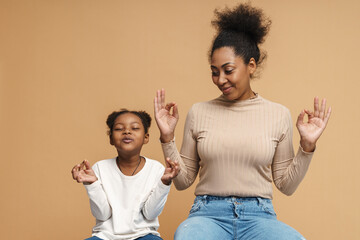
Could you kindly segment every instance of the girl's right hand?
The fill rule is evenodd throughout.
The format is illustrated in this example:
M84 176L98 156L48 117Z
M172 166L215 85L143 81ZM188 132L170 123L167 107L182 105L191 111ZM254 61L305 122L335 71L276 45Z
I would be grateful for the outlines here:
M98 179L95 174L91 167L89 162L86 160L85 160L80 164L78 164L74 166L71 172L72 172L73 179L77 181L78 183L91 184L96 181L98 180ZM84 168L85 166L85 170Z
M161 142L166 143L171 141L174 137L174 133L177 122L179 118L178 110L177 107L176 103L172 102L165 105L165 91L166 90L162 89L157 91L157 94L154 100L154 104L155 118L157 124L160 131L160 138ZM171 112L172 109L172 114Z

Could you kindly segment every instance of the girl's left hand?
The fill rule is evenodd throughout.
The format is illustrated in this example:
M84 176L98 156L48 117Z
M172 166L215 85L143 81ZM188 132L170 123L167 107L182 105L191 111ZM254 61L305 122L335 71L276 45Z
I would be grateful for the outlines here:
M331 114L331 108L330 106L326 112L326 99L323 99L320 108L319 105L319 98L315 96L314 101L314 112L304 109L299 115L297 120L296 125L300 134L300 144L304 151L309 152L313 152L315 149L316 143L319 138L325 129ZM306 113L308 117L308 121L304 123L304 117Z
M176 177L178 174L180 170L179 164L177 161L173 161L168 158L166 158L166 167L163 176L161 177L161 181L166 185L170 185L172 181L172 179Z

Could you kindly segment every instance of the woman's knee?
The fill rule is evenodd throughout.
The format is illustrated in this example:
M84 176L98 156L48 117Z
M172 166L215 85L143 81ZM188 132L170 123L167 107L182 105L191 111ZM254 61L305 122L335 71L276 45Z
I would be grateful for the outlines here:
M241 239L250 239L283 240L305 240L305 238L298 232L295 229L284 223L275 219L262 219L254 222L247 227L247 231L243 234Z
M174 240L184 240L205 239L210 240L227 239L228 233L220 226L214 221L208 218L204 217L190 217L180 224L175 233Z

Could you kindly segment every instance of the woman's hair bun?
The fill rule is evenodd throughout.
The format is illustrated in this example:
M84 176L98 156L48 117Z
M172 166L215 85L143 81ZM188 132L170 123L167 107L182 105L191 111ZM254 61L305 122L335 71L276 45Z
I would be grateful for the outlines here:
M242 3L230 10L227 6L223 11L216 9L215 12L215 18L212 22L212 24L219 32L236 32L244 34L257 44L260 44L264 42L266 36L269 31L271 23L271 20L265 17L262 10L251 6L250 3Z

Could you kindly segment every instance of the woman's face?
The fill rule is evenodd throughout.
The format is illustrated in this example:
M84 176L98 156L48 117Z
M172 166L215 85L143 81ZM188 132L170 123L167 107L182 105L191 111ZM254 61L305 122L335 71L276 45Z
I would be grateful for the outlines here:
M250 86L250 76L255 72L256 66L255 60L251 57L249 64L245 64L243 58L235 55L234 50L229 47L222 47L214 51L211 59L211 63L212 79L214 83L222 92L225 97L229 100L244 100L254 96Z

